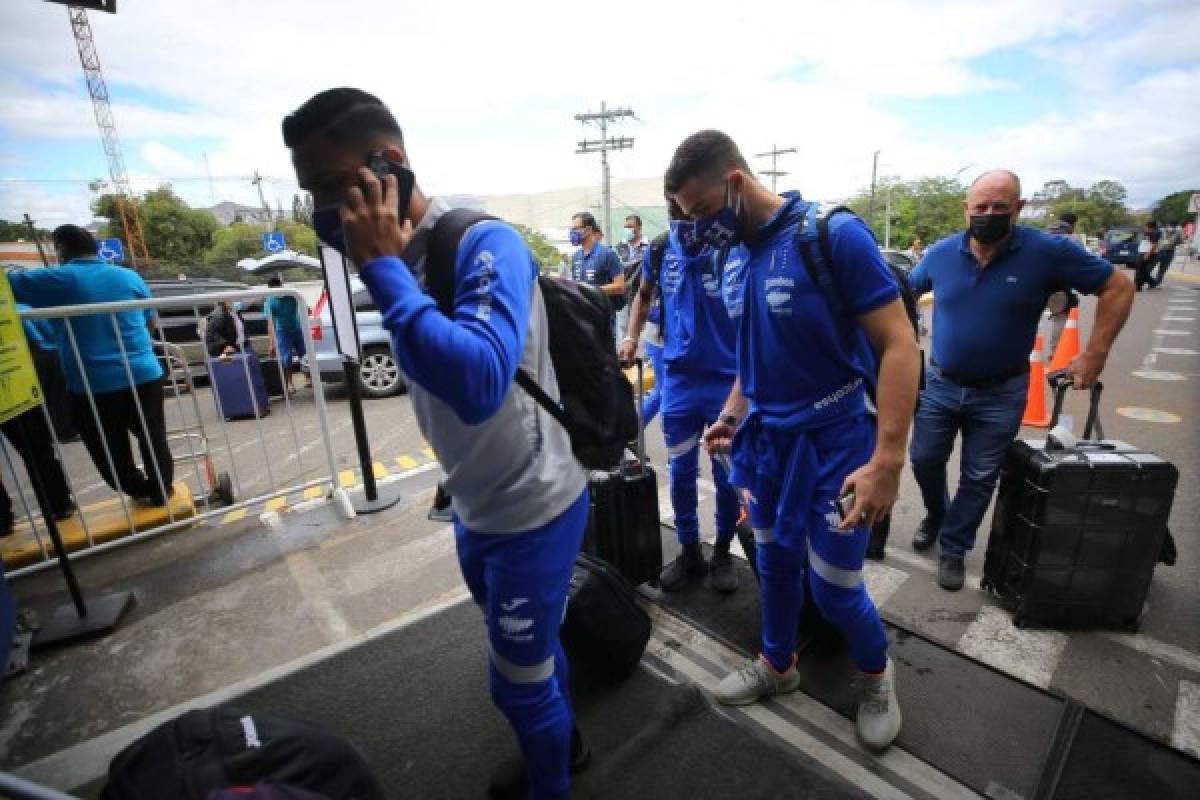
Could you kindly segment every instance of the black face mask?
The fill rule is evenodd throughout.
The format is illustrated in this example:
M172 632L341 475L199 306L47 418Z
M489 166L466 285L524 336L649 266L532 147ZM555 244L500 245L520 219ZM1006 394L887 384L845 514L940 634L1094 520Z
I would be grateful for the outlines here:
M969 231L970 235L983 245L991 245L1003 239L1011 230L1011 214L982 214L970 216Z

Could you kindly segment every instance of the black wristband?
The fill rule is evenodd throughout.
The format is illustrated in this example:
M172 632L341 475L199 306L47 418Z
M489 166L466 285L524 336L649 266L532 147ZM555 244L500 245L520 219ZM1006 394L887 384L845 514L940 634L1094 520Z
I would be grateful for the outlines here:
M738 427L740 420L735 414L725 414L720 417L720 422L734 428Z

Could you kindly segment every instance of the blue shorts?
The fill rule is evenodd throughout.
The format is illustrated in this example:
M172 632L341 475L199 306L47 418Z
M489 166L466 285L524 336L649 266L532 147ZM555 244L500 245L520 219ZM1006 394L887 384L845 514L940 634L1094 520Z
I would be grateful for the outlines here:
M306 349L303 331L299 329L285 331L276 329L276 345L279 362L286 367L291 366L306 354Z

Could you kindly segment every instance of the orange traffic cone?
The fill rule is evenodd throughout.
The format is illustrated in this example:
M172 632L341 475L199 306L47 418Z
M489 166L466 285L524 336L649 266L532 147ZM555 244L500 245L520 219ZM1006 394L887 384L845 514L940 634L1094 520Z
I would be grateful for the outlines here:
M1038 427L1049 427L1050 419L1046 404L1045 388L1046 384L1045 369L1042 358L1043 342L1043 337L1039 334L1036 338L1035 347L1030 356L1030 380L1026 407L1022 421L1023 425Z
M1072 308L1069 313L1068 319L1053 356L1047 369L1051 372L1066 368L1080 352L1079 332L1078 328L1079 314L1078 308Z

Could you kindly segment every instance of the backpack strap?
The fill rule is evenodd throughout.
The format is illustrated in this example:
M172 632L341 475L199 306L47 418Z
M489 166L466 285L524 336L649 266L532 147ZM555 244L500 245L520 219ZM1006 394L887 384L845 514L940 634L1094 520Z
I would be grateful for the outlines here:
M424 255L424 269L425 289L436 302L440 311L449 318L453 318L454 310L457 253L460 242L469 229L479 222L498 219L492 215L469 209L458 208L449 210L438 219L426 237L412 241L405 255L411 264Z
M570 432L571 429L571 421L559 403L555 402L526 370L518 367L514 376L515 383L523 389L548 413Z
M830 220L835 214L846 213L853 214L852 210L844 206L837 206L826 215L818 216L816 203L810 203L803 222L797 234L797 245L810 278L824 297L833 312L834 317L848 327L853 320L835 283L832 271L833 257L829 225ZM816 235L811 234L814 226Z

